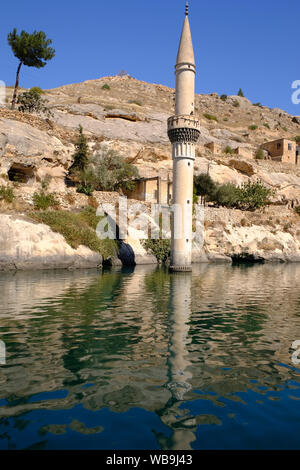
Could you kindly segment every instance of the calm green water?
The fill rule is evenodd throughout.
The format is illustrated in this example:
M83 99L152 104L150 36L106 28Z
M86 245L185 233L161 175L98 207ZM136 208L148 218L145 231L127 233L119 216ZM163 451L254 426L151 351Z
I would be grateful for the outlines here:
M300 365L293 364L291 344L300 338L300 265L262 265L250 267L235 267L220 265L198 265L191 274L171 274L153 267L138 267L134 270L16 273L0 274L0 339L6 343L6 365L0 366L0 449L232 449L300 448Z

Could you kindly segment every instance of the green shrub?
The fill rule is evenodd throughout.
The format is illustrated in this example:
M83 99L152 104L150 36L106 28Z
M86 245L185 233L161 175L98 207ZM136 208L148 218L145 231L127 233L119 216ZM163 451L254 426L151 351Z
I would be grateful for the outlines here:
M39 191L41 192L35 192L33 195L33 199L34 207L39 210L45 210L49 208L50 207L55 207L59 205L59 203L56 199L54 193L52 193L46 194L44 190Z
M228 97L226 94L222 94L220 97L220 98L222 101L226 101Z
M294 210L296 214L300 216L300 205L299 205L295 207Z
M253 103L253 106L262 107L262 104L259 102L255 103Z
M286 132L288 131L287 127L283 126L282 125L282 129Z
M142 240L142 244L145 249L149 254L154 255L159 263L165 263L168 259L170 255L171 243L169 239L149 239L145 240Z
M133 101L129 101L129 104L134 104L138 106L142 106L142 103L140 101L136 100L131 100Z
M229 154L233 154L234 152L234 151L229 145L225 147L224 152L224 153Z
M296 143L300 144L300 135L298 135L294 137L294 139Z
M263 126L267 128L270 129L270 125L267 123L262 124L265 125Z
M255 159L259 160L263 160L264 159L264 155L263 150L259 148L256 153L255 155Z
M236 100L233 102L233 106L236 107L240 107L240 103Z
M229 118L225 117L224 116L223 121L227 122L229 120L227 119Z
M38 87L34 87L30 89L30 90L19 95L17 99L17 104L19 104L18 109L21 112L25 112L32 113L34 112L38 114L45 114L49 117L53 116L51 112L47 106L48 100L42 98L43 91Z
M250 125L248 128L248 129L253 131L257 129L259 127L256 125Z
M215 116L208 113L204 113L204 117L209 120L213 120L217 122L218 122L218 118Z
M14 195L13 188L10 188L12 187L2 185L1 187L0 185L0 200L3 200L8 203L12 203L15 197Z
M238 203L239 193L239 188L235 185L231 183L225 183L227 184L218 185L214 193L211 197L211 200L217 204L223 206L231 208L236 207L237 203Z
M104 240L100 240L97 236L96 232L96 228L101 219L101 217L96 216L96 210L89 206L77 213L60 210L55 211L51 210L39 212L33 212L29 214L31 218L41 223L48 225L54 231L63 235L67 242L72 248L76 249L81 245L87 246L89 248L93 251L101 253L104 259L115 257L118 251L118 246L117 241L108 239Z
M252 182L250 180L246 183L244 183L239 187L232 183L228 183L216 186L215 192L210 196L210 200L218 205L219 205L231 208L236 208L242 210L254 210L265 206L270 203L270 198L274 193L273 191L265 186L260 181Z
M92 184L87 183L83 182L84 183L79 183L77 187L77 192L80 193L84 194L88 196L91 196L93 194L94 188Z
M102 87L103 90L110 90L110 87L106 82Z
M243 97L244 97L244 94L241 88L240 88L238 92L238 96Z

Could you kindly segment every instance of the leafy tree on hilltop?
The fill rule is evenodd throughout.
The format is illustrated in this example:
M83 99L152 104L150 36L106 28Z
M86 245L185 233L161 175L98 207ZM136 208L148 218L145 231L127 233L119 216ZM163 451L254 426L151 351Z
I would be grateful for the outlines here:
M52 42L52 40L46 38L46 34L42 31L35 31L31 34L28 33L22 30L19 36L17 33L17 29L16 28L7 36L8 42L14 54L19 60L19 64L17 70L15 87L11 107L14 110L16 101L19 84L19 76L21 68L23 64L29 67L43 68L47 62L53 58L55 54L55 50L53 48L49 47Z

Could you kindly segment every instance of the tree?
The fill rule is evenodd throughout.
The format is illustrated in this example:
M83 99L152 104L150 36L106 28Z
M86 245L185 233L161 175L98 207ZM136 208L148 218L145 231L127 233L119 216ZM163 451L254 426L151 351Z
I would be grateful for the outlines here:
M21 68L23 64L29 67L43 68L49 60L53 58L55 54L55 50L49 46L52 44L52 40L46 38L46 34L42 31L34 31L31 35L23 30L22 30L20 35L17 34L17 30L16 28L7 36L8 42L12 49L13 53L19 60L19 64L17 70L15 87L11 107L14 110L16 101L19 84L19 76Z
M202 202L204 197L210 197L214 192L216 188L216 186L210 175L203 173L194 177L194 186L195 192L197 196L201 196L201 200Z
M70 175L85 171L87 167L89 161L89 157L90 153L86 137L83 133L83 129L81 125L79 125L79 135L75 145L76 152L73 155L74 159L73 163L69 169L69 173Z
M244 94L241 88L240 88L238 92L238 96L243 97L244 97Z
M94 156L90 161L85 170L81 171L79 175L80 191L86 193L86 189L90 192L94 190L101 191L117 191L120 189L132 191L135 186L134 178L138 178L139 174L137 168L132 164L125 161L118 153L111 149L103 149L100 153Z

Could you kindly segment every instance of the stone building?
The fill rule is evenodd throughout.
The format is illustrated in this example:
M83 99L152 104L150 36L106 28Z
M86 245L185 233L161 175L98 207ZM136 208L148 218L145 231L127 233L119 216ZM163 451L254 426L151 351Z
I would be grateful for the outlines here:
M222 149L220 145L221 144L219 144L215 142L210 142L206 144L205 143L205 147L210 150L213 154L220 154L222 153Z
M264 143L261 147L262 149L267 150L272 160L277 161L298 164L298 156L296 147L297 147L296 142L284 138Z
M147 202L161 204L170 204L172 197L172 182L168 180L164 179L159 176L154 177L146 178L140 178L135 181L135 189L132 191L127 191L126 196L131 199L134 199Z

